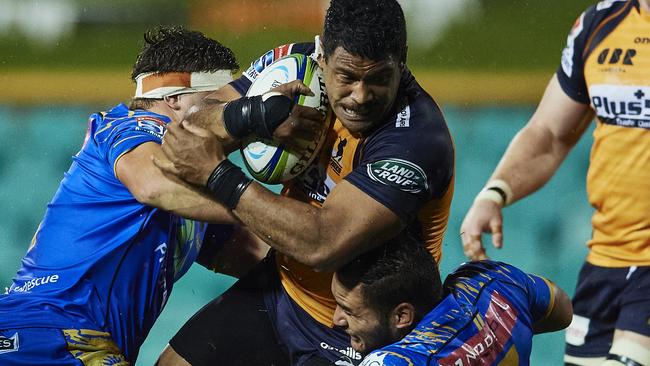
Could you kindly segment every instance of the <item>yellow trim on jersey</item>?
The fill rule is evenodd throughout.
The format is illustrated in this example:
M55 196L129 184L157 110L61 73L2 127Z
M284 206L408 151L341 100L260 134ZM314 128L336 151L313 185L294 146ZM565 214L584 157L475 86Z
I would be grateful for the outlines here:
M555 287L552 282L545 278L540 276L536 276L542 279L546 284L549 289L550 294L550 298L549 305L543 317L539 320L538 321L544 320L548 318L552 312L555 306L555 302L556 296Z
M84 329L63 329L62 331L66 340L68 350L72 356L81 361L84 366L101 366L105 365L122 366L129 366L129 364L112 338L110 333Z
M520 365L519 355L515 346L512 344L510 348L510 349L505 356L498 364L498 366L516 366Z

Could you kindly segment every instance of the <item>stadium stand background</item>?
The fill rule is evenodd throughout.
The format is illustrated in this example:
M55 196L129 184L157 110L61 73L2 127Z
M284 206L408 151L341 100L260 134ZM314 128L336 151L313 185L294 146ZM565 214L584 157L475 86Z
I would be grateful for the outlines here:
M325 0L199 0L184 2L165 0L95 2L91 0L0 0L0 119L0 199L5 215L0 224L0 287L8 285L57 186L84 137L87 115L129 98L134 90L128 77L145 29L158 24L181 24L204 32L234 49L244 69L248 62L270 48L288 41L309 41L320 29ZM464 260L458 235L461 219L516 131L526 122L558 62L565 38L575 18L592 1L424 0L402 0L409 20L409 63L421 83L442 104L457 147L457 187L441 267L443 275ZM592 211L586 201L584 184L591 138L587 136L580 142L556 176L539 193L505 210L505 250L489 252L496 259L507 261L551 278L572 294L581 261L586 253L584 243L590 234L589 220ZM233 280L195 266L175 287L174 294L142 350L137 365L151 365L168 339L194 311L229 286ZM535 338L532 365L560 364L563 345L563 332ZM318 9L308 13L303 9Z

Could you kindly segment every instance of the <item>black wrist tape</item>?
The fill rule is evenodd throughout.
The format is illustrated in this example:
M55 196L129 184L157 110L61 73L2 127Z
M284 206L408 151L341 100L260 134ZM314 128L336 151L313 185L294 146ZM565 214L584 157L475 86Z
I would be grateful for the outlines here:
M287 119L293 106L292 99L280 94L273 95L244 97L230 102L226 104L223 115L224 125L228 133L235 138L241 139L254 132L258 136L267 139L272 139L273 133L278 126Z
M488 190L492 190L498 193L501 197L503 201L503 205L504 205L508 202L508 198L506 192L502 189L498 187L493 187L495 186L487 188Z
M241 196L253 180L246 176L242 170L230 161L226 159L219 164L212 172L206 184L206 187L213 197L230 209L234 209L237 205Z

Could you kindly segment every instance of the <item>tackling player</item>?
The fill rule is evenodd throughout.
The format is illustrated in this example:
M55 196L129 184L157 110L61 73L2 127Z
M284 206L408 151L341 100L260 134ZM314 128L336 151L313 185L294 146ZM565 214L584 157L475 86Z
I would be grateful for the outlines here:
M465 254L471 258L485 258L485 251L481 242L481 232L492 232L494 245L498 248L502 245L502 207L530 195L551 178L574 145L586 130L595 114L596 124L587 180L588 199L595 210L592 218L593 234L588 243L589 253L580 273L573 303L575 314L573 322L566 332L566 365L650 365L650 41L650 0L609 1L600 2L586 10L576 21L568 37L561 64L551 80L533 117L514 139L484 189L477 197L466 216L461 229Z
M442 239L446 227L453 190L454 149L443 115L434 101L418 84L406 65L406 29L402 10L396 0L333 0L327 12L322 42L289 44L270 51L252 65L243 76L218 92L230 100L244 95L257 75L275 59L290 53L300 53L316 57L322 69L330 104L337 117L319 157L302 175L285 186L281 197L248 179L226 159L214 135L198 135L193 127L170 126L162 148L171 162L157 162L161 168L211 192L216 199L230 207L234 215L277 250L258 268L194 316L172 340L159 361L160 365L187 365L230 364L253 365L284 364L301 365L337 362L357 364L362 356L350 349L347 335L334 327L331 321L335 306L330 290L332 271L386 239L407 228L421 237L436 260L440 260ZM207 113L201 125L206 126L219 119L219 113Z
M151 162L150 155L161 155L160 143L168 124L182 119L190 107L208 94L230 82L238 65L233 54L228 48L198 32L165 28L145 33L145 44L134 66L132 76L137 85L135 95L129 107L120 104L109 111L90 115L86 139L50 203L19 270L6 294L0 296L0 365L128 365L136 360L139 348L168 299L175 281L184 274L196 259L203 258L207 266L213 266L211 254L233 232L230 226L218 226L203 243L207 224L195 220L237 223L231 214L215 202L199 195L177 180L166 177Z
M522 271L505 263L486 261L465 263L448 276L442 286L435 261L421 254L424 249L420 241L405 237L398 237L379 248L357 258L337 271L332 282L332 291L337 302L334 323L350 335L353 348L362 353L373 351L364 360L361 366L529 365L533 334L563 329L571 322L571 302L564 291L545 279Z

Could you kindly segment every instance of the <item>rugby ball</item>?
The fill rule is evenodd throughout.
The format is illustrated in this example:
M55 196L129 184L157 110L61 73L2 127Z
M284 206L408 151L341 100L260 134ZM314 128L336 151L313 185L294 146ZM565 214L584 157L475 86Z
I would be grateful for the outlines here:
M292 150L274 141L263 139L253 135L244 140L241 151L245 165L252 176L258 181L269 184L277 184L291 179L303 172L311 163L318 153L327 135L331 115L322 73L316 61L311 57L301 54L290 54L276 61L264 69L253 82L246 96L260 95L282 84L296 80L300 80L312 90L315 96L297 96L295 102L296 104L319 109L326 119L321 130L316 133L313 140L296 139L292 145L296 145Z

